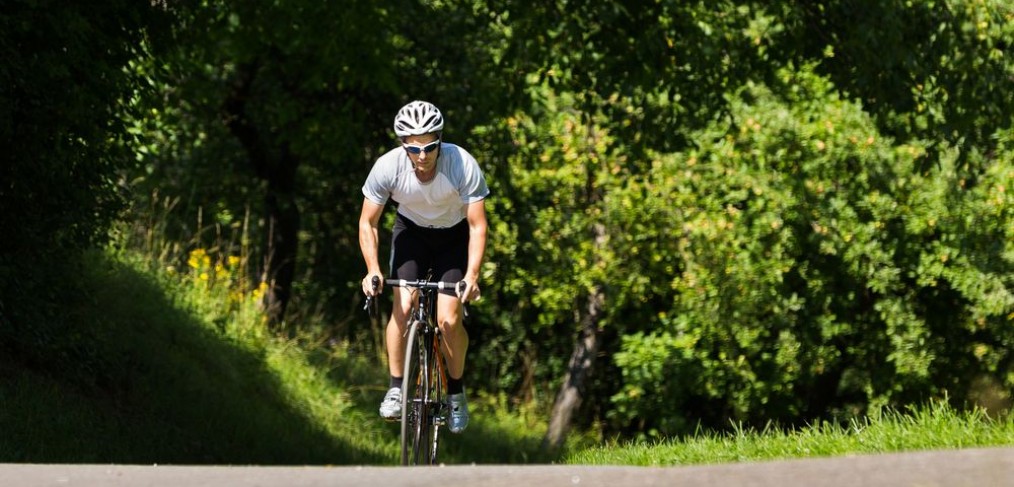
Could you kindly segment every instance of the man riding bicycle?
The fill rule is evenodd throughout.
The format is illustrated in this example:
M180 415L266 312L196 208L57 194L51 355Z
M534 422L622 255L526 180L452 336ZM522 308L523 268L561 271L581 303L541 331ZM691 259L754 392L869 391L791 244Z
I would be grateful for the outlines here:
M449 425L451 432L459 433L467 427L469 417L463 382L468 336L462 322L462 303L479 298L478 277L485 250L487 225L484 201L489 192L484 176L474 157L461 147L441 140L444 121L441 112L433 104L423 101L413 101L402 108L394 119L394 131L403 146L391 150L377 159L363 187L364 198L359 225L359 241L368 272L362 282L363 292L369 297L381 292L373 289L373 278L378 276L381 286L384 280L378 257L378 223L389 198L398 204L396 219L393 227L390 271L396 279L414 280L428 278L427 271L432 271L433 280L449 282L465 281L465 287L459 298L453 290L441 290L437 300L437 320L442 333L449 378L447 386L451 409ZM393 287L393 312L385 330L390 374L390 386L380 406L380 415L387 419L400 418L406 324L412 304L412 290Z

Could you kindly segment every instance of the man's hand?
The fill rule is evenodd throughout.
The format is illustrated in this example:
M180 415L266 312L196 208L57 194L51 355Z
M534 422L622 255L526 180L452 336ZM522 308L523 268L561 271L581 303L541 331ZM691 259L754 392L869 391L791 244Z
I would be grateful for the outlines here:
M379 295L383 288L384 279L383 276L378 273L372 273L365 276L362 281L362 288L365 295L370 297ZM377 285L374 284L374 278L376 278Z
M463 289L459 296L462 303L466 303L470 301L478 301L481 297L481 292L476 279L478 278L467 276L462 280L465 284Z

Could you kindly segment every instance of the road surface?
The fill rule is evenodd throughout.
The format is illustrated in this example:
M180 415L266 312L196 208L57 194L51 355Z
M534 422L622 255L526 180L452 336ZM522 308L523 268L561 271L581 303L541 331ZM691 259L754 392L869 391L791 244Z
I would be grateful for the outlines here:
M495 487L576 486L630 487L639 486L720 487L860 486L865 487L985 487L1014 486L1014 448L985 448L734 464L659 468L649 467L541 465L521 466L458 466L402 468L394 467L309 467L106 465L56 465L0 464L0 487L40 487L57 486L94 487L139 486L152 487L290 487L377 486L388 487L411 486Z

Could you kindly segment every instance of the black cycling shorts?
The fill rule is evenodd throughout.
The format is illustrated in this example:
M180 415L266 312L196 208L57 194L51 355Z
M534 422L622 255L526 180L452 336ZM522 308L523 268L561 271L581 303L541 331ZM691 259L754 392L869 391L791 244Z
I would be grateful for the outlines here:
M469 229L466 219L453 226L446 228L430 228L419 226L398 212L392 231L391 272L392 278L409 280L424 279L455 283L463 279L468 257ZM439 292L452 296L456 295L454 289L446 289Z

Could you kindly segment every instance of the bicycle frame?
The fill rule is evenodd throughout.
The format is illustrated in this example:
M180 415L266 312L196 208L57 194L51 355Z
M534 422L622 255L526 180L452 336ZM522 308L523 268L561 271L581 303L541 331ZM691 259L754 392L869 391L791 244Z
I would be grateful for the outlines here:
M409 315L406 338L406 349L403 379L401 436L401 465L427 465L436 463L439 443L439 427L446 424L449 407L446 391L447 371L442 349L442 336L435 317L436 294L438 290L454 288L461 285L441 282L393 280L387 280L387 285L398 286L419 293Z

